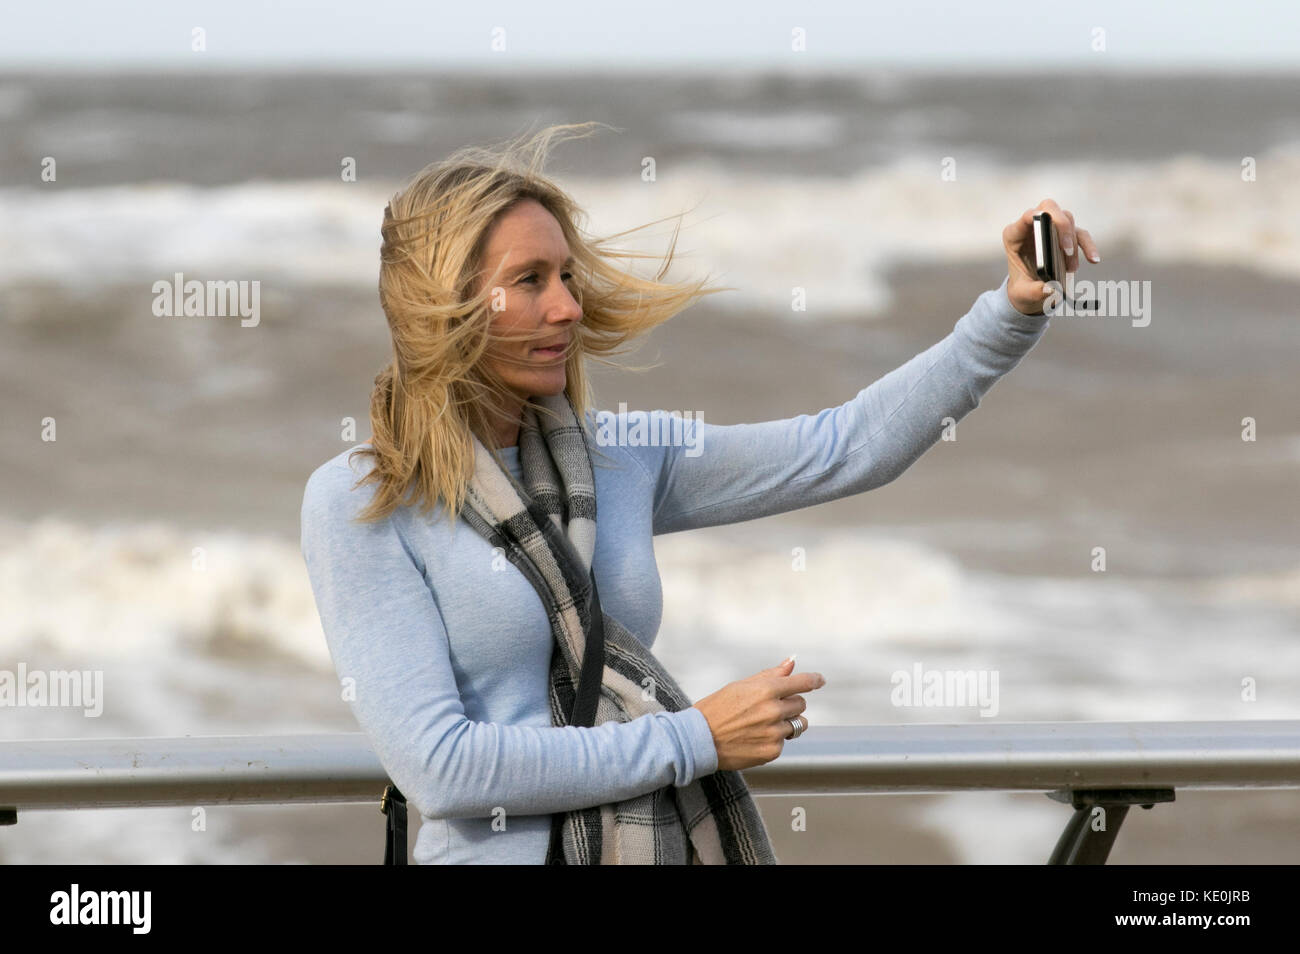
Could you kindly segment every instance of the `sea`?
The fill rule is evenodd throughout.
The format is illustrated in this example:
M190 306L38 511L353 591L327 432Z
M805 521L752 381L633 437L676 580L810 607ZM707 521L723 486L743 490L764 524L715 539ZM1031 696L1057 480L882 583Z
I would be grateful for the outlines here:
M369 389L392 350L376 291L381 210L405 178L464 144L487 145L547 124L598 121L606 126L557 147L548 171L585 209L587 232L605 236L645 225L624 246L661 256L677 236L672 276L712 276L731 289L687 309L648 338L652 370L597 369L598 406L676 409L721 424L783 419L835 407L939 339L1007 271L1001 229L1047 197L1071 211L1102 251L1078 276L1138 283L1150 305L1149 320L1062 316L966 420L891 484L852 497L751 522L657 537L665 607L655 652L695 699L798 653L797 668L823 672L828 686L808 696L811 725L1298 719L1300 704L1300 73L929 73L866 67L819 74L785 71L668 73L212 72L0 73L0 669L101 671L102 709L0 706L0 740L358 732L331 665L299 547L302 488L315 467L368 436ZM0 862L294 863L323 860L320 844L342 837L294 807L196 838L189 808L26 813L0 833ZM940 795L917 826L947 861L1042 863L1067 810L1048 799ZM157 316L154 284L184 279L258 282L260 320ZM894 689L916 669L997 673L996 713L968 704L912 704ZM360 813L357 862L376 863L382 818ZM930 857L901 837L879 860L903 863ZM1291 838L1247 859L1300 861ZM870 813L873 796L843 802L840 811ZM1006 837L988 838L990 813L1001 813ZM301 835L277 837L295 812Z

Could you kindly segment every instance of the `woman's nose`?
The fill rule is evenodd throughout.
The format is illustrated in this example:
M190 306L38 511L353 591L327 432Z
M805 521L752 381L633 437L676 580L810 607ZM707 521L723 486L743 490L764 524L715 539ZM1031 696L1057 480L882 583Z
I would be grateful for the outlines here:
M558 301L551 316L551 320L568 320L575 321L580 320L583 314L581 305L567 287L562 286Z

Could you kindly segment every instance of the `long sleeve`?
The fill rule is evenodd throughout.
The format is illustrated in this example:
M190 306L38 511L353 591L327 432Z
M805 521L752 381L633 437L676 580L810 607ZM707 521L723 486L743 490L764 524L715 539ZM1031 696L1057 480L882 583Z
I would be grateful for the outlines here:
M607 723L594 727L539 727L474 721L467 718L451 664L446 628L422 567L392 518L367 525L351 520L373 488L348 489L356 476L345 467L325 465L309 478L303 499L301 546L328 646L342 684L354 687L351 709L391 779L424 816L439 818L490 816L495 808L514 814L554 813L618 801L670 784L682 786L717 769L717 754L707 720L697 708L650 714L625 723Z
M1031 349L1049 325L1047 315L1023 316L1007 299L1005 278L1000 288L984 292L945 338L868 386L847 403L814 414L760 423L714 425L689 416L671 423L665 411L650 411L650 434L668 435L672 426L679 428L677 440L630 448L654 484L653 533L660 534L743 521L799 509L883 486L901 474L941 437L946 417L958 420L978 406L983 395Z

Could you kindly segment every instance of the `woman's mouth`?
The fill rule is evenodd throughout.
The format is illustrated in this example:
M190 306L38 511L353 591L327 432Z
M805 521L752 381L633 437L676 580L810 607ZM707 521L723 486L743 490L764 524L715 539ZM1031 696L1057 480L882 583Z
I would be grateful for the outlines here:
M533 354L540 355L544 357L555 358L563 355L565 350L563 346L554 346L556 347L538 348L533 350Z

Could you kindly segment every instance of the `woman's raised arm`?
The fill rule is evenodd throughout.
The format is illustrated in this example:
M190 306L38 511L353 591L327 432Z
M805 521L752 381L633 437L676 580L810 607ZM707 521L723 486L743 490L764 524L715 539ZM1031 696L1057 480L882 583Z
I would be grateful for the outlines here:
M983 395L1033 347L1047 327L1049 316L1021 314L1009 301L1006 280L998 289L984 292L948 336L865 388L849 402L816 414L759 423L716 425L688 417L673 423L666 411L651 411L652 433L668 434L670 424L684 429L679 444L628 447L645 468L654 486L653 533L660 534L743 521L806 507L880 487L899 476L941 437L947 417L958 421L978 405Z
M537 727L476 722L466 716L453 673L444 623L421 569L391 518L371 525L351 521L372 490L368 487L349 492L356 475L344 464L334 460L315 471L306 485L301 516L301 545L326 640L340 680L351 680L353 713L393 782L422 814L438 818L490 816L495 809L518 815L548 814L621 801L669 784L683 786L717 769L717 753L706 717L695 707L591 727Z

